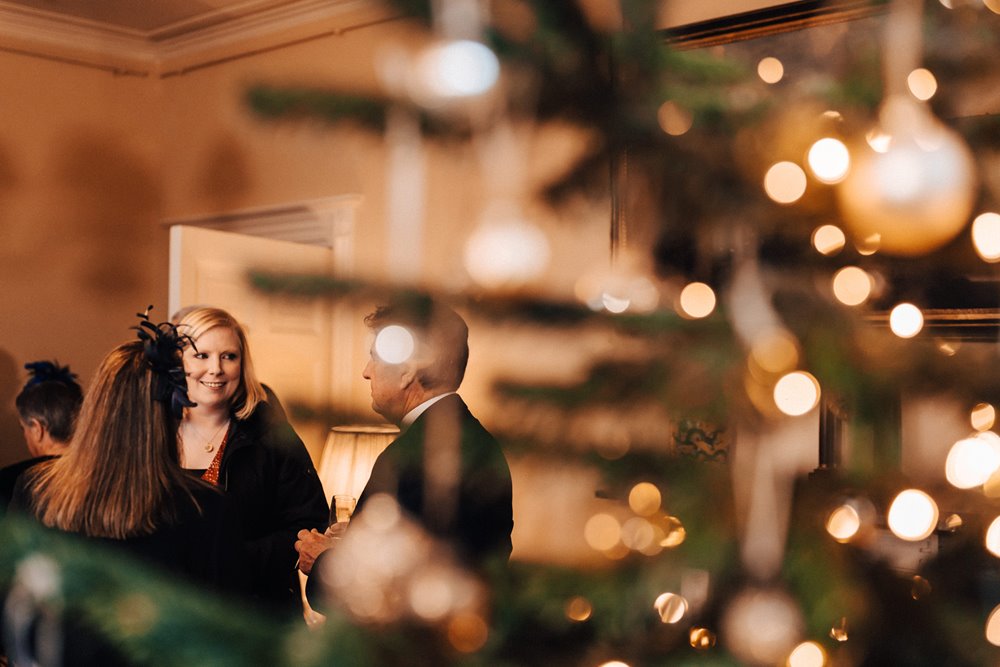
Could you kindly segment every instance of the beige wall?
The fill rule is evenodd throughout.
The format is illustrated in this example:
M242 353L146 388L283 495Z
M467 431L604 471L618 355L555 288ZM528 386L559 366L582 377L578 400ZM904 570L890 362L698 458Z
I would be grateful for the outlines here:
M55 357L88 379L104 352L129 337L134 312L151 303L166 308L167 235L156 223L161 197L158 145L148 131L155 121L156 89L150 81L8 53L0 53L0 178L0 380L0 463L7 463L27 455L13 412L13 398L25 381L24 362Z
M2 302L0 324L0 465L26 455L13 415L12 399L24 381L23 363L53 357L71 365L85 382L108 349L129 337L135 311L152 302L166 316L168 237L161 220L345 194L361 194L355 241L355 265L360 272L378 277L387 275L387 240L385 232L386 150L381 137L347 123L334 126L315 121L269 123L253 116L243 101L244 93L252 83L327 85L368 94L379 91L375 63L384 44L412 43L415 33L400 21L389 21L162 77L116 76L97 69L0 52L0 77L4 91L0 110L0 206ZM491 167L524 177L502 184L525 204L525 212L550 235L553 255L542 289L569 297L580 269L607 262L607 207L591 203L564 220L530 202L531 189L552 176L585 139L571 127L522 131L517 165L498 164ZM461 250L484 204L483 166L474 147L427 142L426 220L422 247L412 249L421 256L423 279L451 290L468 286ZM473 402L487 406L486 378L471 370L465 386ZM473 369L490 367L490 350L473 350Z

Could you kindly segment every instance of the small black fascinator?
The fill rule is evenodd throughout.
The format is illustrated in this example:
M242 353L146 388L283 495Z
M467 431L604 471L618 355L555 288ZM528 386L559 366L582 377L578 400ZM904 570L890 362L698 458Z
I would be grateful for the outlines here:
M28 370L31 376L25 386L25 388L46 382L56 382L70 386L79 386L76 381L77 375L71 372L68 366L59 366L57 361L51 361L44 360L26 363L23 367Z
M154 307L150 304L144 313L136 313L141 320L138 326L132 328L137 331L138 338L143 342L145 357L156 377L154 388L154 399L169 405L173 415L179 419L183 416L183 408L196 406L187 396L187 384L180 356L181 351L186 344L195 345L189 336L179 333L175 325L169 322L152 323L149 318L149 311Z

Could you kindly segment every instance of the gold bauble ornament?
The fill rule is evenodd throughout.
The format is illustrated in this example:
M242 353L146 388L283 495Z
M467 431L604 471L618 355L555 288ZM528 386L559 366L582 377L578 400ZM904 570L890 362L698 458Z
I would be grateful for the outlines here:
M854 147L850 173L837 189L838 200L845 223L855 239L880 238L879 251L892 255L917 256L931 252L951 240L963 229L972 211L976 188L975 170L971 153L959 135L942 124L916 101L892 97L882 107L878 132L869 134L869 141Z

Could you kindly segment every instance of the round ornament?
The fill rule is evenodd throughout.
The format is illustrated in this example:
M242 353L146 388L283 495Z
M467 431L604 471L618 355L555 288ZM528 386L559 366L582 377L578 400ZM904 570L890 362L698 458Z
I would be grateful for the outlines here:
M837 189L838 202L846 224L856 239L880 238L880 252L902 256L919 256L937 249L955 237L965 225L973 208L976 180L971 153L959 135L942 124L914 101L892 100L882 108L880 134L889 137L888 141L857 145L853 151L851 171Z

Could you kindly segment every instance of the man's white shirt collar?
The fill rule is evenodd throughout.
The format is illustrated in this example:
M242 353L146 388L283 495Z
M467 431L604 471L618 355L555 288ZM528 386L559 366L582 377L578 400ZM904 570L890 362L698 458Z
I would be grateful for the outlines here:
M423 402L408 412L403 418L400 425L401 430L405 430L416 421L416 419L432 405L447 396L457 394L455 390L431 398Z

